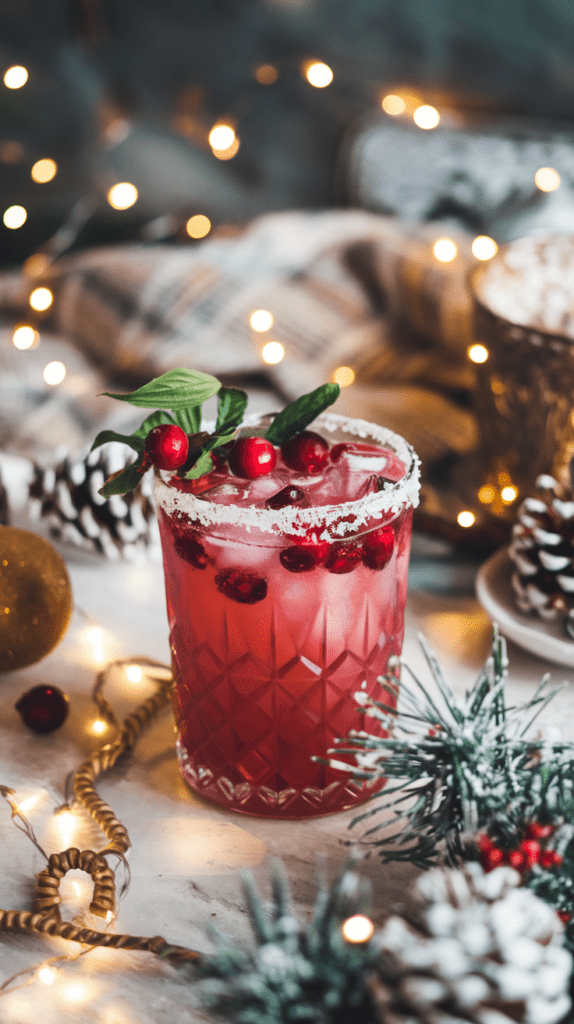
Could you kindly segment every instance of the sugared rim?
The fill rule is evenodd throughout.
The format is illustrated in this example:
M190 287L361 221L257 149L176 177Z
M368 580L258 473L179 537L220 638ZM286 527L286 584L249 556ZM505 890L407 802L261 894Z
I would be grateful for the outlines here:
M301 509L292 507L276 510L219 504L169 486L169 474L156 472L154 490L157 505L170 515L179 512L205 527L229 524L239 525L249 531L253 528L266 532L301 535L313 527L322 529L321 539L332 540L329 530L336 536L347 535L386 513L398 514L403 508L419 505L420 461L411 445L399 435L388 429L361 419L354 419L327 412L318 417L311 426L330 432L340 431L361 438L369 437L381 445L390 447L406 466L405 476L399 482L385 482L383 489L356 500L333 505L324 505ZM252 414L245 418L243 425L249 427L258 426L264 416ZM203 429L214 430L214 424L206 423Z

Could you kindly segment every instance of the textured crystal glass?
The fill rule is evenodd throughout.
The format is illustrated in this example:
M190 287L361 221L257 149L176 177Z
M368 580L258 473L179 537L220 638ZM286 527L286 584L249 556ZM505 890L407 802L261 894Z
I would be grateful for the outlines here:
M374 791L364 783L352 781L345 772L312 761L312 755L325 758L336 737L345 737L351 728L381 734L380 722L362 715L353 696L362 687L382 700L388 699L376 679L385 672L389 656L401 653L413 506L418 502L418 459L409 445L396 434L365 422L325 413L313 426L332 442L358 440L392 449L406 466L405 477L355 501L315 507L271 509L216 503L171 487L165 474L156 475L155 491L162 542L174 677L174 710L178 734L177 749L182 775L198 794L227 808L256 815L291 818L325 814L354 806ZM352 569L329 571L323 564L306 571L289 571L279 557L311 536L330 550L361 552L369 535L384 527L393 552L383 566L360 555Z

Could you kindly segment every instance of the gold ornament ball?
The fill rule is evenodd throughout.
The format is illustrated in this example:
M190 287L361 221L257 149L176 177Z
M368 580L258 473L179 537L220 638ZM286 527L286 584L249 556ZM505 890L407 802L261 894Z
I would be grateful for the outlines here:
M72 610L71 585L64 561L50 543L38 535L26 530L0 525L0 673L22 668L40 660L54 648L66 630Z

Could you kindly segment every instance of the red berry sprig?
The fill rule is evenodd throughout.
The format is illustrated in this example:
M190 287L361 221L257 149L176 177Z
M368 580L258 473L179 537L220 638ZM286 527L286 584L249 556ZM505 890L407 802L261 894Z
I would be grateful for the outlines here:
M157 426L150 430L145 439L145 451L150 462L159 469L166 470L174 470L180 468L186 461L188 455L189 445L187 434L179 425L165 423Z
M477 844L480 852L483 869L488 872L501 865L509 865L522 874L527 873L537 863L543 868L548 869L559 867L563 860L562 856L552 849L542 846L543 841L550 839L555 830L555 826L549 825L544 825L536 821L528 823L525 837L516 848L509 850L504 850L497 846L486 832L478 836Z
M236 476L244 478L253 479L271 473L276 463L276 455L274 447L269 441L260 437L246 437L236 440L229 455L229 467Z

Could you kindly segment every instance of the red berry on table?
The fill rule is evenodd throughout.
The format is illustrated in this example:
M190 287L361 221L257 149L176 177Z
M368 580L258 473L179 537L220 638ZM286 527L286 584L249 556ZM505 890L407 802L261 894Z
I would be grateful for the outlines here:
M363 549L362 544L356 541L344 543L334 543L325 563L325 566L329 572L337 574L351 573L361 562L363 555Z
M215 583L220 592L230 599L242 604L254 604L264 600L267 595L267 581L248 570L230 568L224 570L215 577Z
M236 476L251 479L270 473L274 469L276 462L276 454L273 445L262 437L244 437L236 440L230 453L228 461L230 469Z
M527 838L537 840L549 838L552 834L554 830L554 825L543 825L537 821L533 821L528 824L527 831Z
M189 444L187 435L182 428L174 424L160 424L152 429L145 438L145 451L153 465L160 469L167 470L174 470L182 466L187 460Z
M362 538L363 542L363 560L366 565L373 570L382 570L388 563L392 557L394 546L394 532L392 526L388 525L377 528L366 535Z
M62 725L68 715L69 705L67 696L55 686L39 685L26 692L18 701L15 706L27 726L38 733L49 733Z
M286 465L299 472L314 474L320 473L327 463L329 456L329 443L314 431L304 431L295 435L281 446L281 455Z
M280 491L268 498L265 502L266 507L273 510L279 510L283 508L302 504L306 499L305 491L293 485L288 485Z

